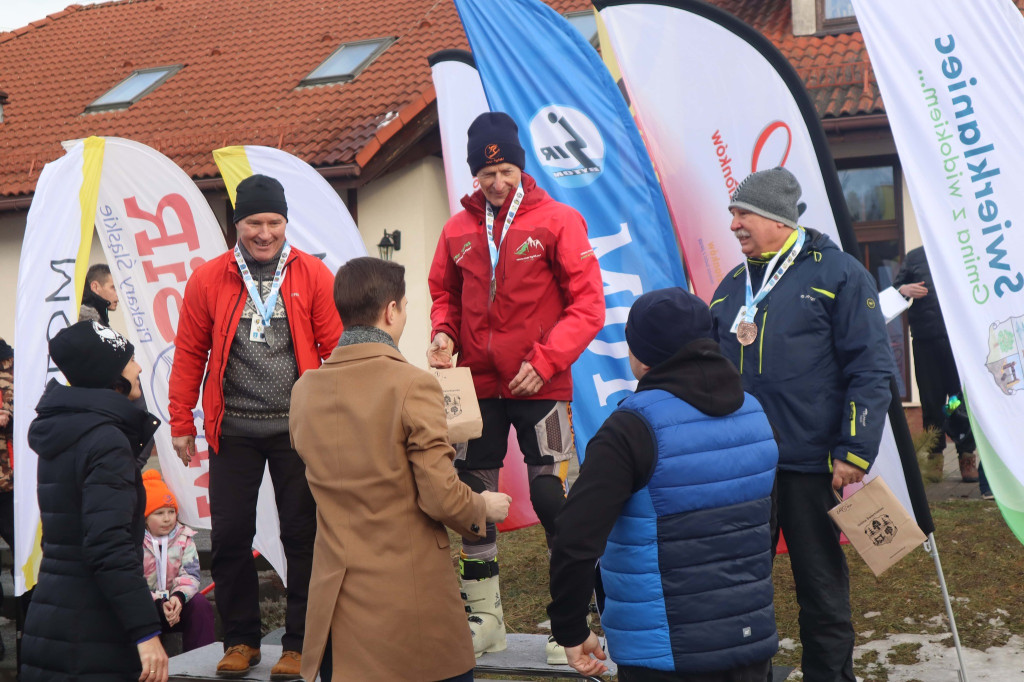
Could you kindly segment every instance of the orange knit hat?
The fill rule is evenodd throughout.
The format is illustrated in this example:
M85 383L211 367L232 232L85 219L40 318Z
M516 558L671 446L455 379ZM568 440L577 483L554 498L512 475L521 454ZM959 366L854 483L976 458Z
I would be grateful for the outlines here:
M178 507L176 499L162 479L159 471L152 469L142 473L143 484L146 492L145 517L147 517L158 509L165 507L173 507L177 513Z

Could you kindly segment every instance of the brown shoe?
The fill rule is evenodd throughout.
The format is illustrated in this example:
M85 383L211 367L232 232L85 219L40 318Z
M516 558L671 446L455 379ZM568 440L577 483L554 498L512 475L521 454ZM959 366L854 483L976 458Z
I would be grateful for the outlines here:
M261 659L260 649L240 644L227 648L224 656L218 664L216 670L217 677L234 678L244 676L251 668L259 663Z
M959 456L959 464L962 481L966 483L978 482L979 478L977 455L973 453L964 453Z
M284 650L277 664L272 668L270 679L275 681L300 680L301 658L301 653L296 651L292 651Z

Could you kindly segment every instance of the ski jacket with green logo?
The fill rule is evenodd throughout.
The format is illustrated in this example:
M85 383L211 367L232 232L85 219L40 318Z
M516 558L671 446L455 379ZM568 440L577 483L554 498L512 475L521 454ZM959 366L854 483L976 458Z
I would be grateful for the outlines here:
M758 398L779 436L780 469L808 473L830 472L832 460L839 459L866 471L876 458L891 398L890 379L896 369L873 278L856 259L840 250L826 235L808 228L806 243L791 267L759 305L756 314L757 338L744 348L730 330L745 299L746 267L751 267L752 289L758 291L768 260L752 259L729 272L717 288L711 304L722 351L740 369L744 388Z
M462 199L463 209L444 225L429 273L432 335L442 331L454 340L459 366L471 367L478 398L512 397L508 385L519 371L523 361L528 361L545 381L540 391L529 399L572 400L571 366L604 325L605 304L599 264L588 240L585 220L575 209L554 200L525 173L521 176L525 195L506 236L501 234L514 191L510 193L494 220L494 239L500 242L493 301L490 295L492 271L485 222L485 198L480 190Z

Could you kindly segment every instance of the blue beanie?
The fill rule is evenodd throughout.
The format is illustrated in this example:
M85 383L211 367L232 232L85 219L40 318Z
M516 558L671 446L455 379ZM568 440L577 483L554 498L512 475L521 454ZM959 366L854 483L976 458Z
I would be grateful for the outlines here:
M654 367L669 359L690 342L702 338L715 339L713 320L708 306L698 297L679 287L674 287L652 291L642 295L633 304L628 315L625 332L628 348L638 360L649 367Z
M525 162L525 153L519 141L517 125L509 115L503 112L485 112L477 117L470 126L468 132L467 159L471 172L475 176L484 166L510 163L523 170Z

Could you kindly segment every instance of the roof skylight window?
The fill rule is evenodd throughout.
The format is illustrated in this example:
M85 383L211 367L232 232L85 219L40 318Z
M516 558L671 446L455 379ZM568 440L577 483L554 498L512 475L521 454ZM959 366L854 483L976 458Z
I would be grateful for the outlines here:
M392 38L384 38L371 40L346 43L342 45L302 81L300 85L315 85L333 83L342 83L351 81L391 45L396 41Z
M598 47L599 42L597 22L595 14L591 9L586 11L570 13L563 15L575 29L589 42L595 47Z
M86 113L100 112L127 108L154 90L180 69L181 65L161 67L137 70L110 90L86 107Z

